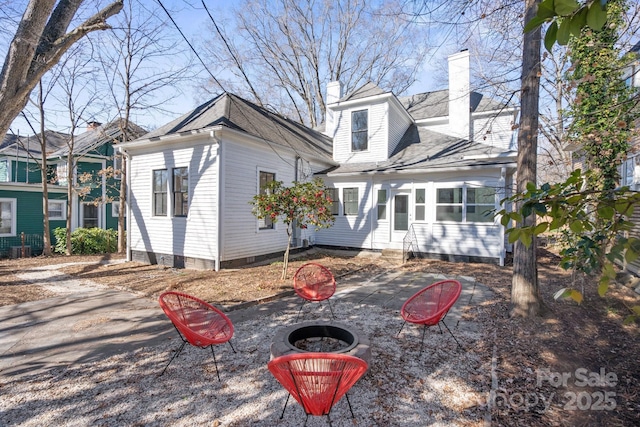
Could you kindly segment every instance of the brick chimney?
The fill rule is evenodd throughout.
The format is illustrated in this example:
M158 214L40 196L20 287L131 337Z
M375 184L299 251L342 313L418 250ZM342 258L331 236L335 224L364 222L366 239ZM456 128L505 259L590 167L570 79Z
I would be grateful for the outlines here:
M466 139L470 139L470 80L469 51L466 49L448 57L449 85L449 122L450 134L456 137Z
M342 98L343 94L343 89L342 85L340 81L333 81L328 83L327 88L326 103L325 126L325 134L332 138L335 136L335 130L337 123L336 117L334 117L335 112L329 108L329 105L338 102Z

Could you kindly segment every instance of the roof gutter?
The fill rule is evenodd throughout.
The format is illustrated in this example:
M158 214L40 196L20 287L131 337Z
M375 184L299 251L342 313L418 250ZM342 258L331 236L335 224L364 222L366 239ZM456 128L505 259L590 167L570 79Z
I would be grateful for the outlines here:
M509 163L503 163L490 166L485 165L473 166L453 167L445 166L438 168L433 168L427 169L423 168L417 169L400 169L402 170L393 169L381 171L382 170L375 170L363 172L355 172L335 173L331 172L325 173L316 173L315 175L331 177L340 177L370 175L383 174L381 175L401 174L406 175L410 174L431 173L435 173L442 172L443 170L455 172L464 171L474 171L480 169L485 169L489 167L496 168L516 168L517 164L516 162L511 162Z

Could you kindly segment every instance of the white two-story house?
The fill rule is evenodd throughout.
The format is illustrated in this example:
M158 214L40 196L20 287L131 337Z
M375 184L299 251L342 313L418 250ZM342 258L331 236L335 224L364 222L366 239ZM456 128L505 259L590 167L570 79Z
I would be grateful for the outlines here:
M512 130L517 110L469 90L469 53L465 50L449 57L449 89L400 98L369 83L350 94L343 94L340 82L331 82L327 89L327 107L324 133L313 130L261 108L233 94L224 93L185 115L135 141L120 144L128 160L130 187L128 214L129 255L133 260L176 266L217 269L248 262L285 251L288 236L283 225L254 218L250 202L268 180L280 180L286 184L319 176L325 181L333 201L334 227L318 231L296 230L295 242L299 246L314 245L375 250L404 248L420 254L458 260L473 260L503 263L507 251L503 227L491 214L511 187L516 164Z

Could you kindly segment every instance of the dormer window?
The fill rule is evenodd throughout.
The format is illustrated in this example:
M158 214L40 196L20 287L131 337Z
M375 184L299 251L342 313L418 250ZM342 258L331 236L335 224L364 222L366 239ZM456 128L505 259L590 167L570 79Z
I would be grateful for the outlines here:
M368 110L360 110L358 111L353 111L351 114L352 152L360 151L364 151L368 150Z

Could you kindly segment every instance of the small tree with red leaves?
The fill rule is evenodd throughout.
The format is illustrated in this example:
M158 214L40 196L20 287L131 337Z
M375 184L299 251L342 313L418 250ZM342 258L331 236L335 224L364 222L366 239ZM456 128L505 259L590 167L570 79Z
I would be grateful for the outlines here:
M264 193L254 196L251 203L253 206L252 213L259 219L269 218L274 224L281 221L285 224L288 238L287 247L284 256L284 262L282 274L282 280L286 279L290 249L294 226L305 229L312 225L316 230L330 227L335 220L331 212L332 200L327 194L326 188L322 180L318 178L310 182L293 182L291 186L286 188L281 181L271 181L266 185Z

